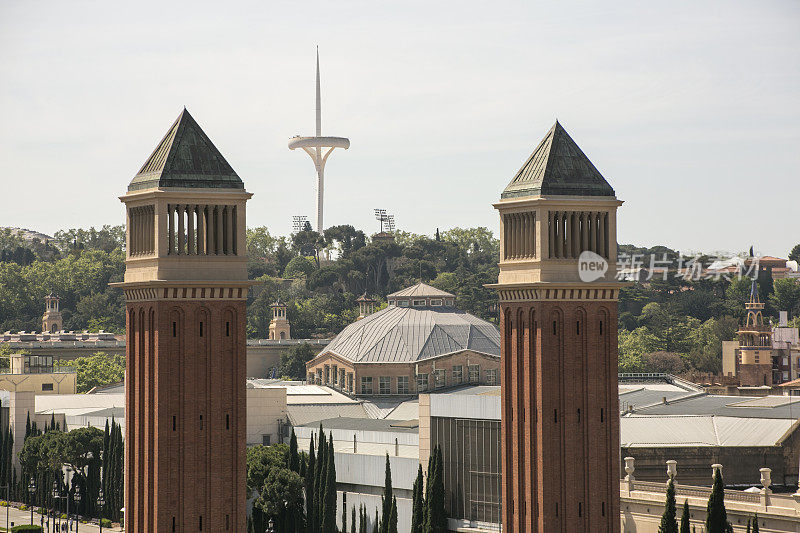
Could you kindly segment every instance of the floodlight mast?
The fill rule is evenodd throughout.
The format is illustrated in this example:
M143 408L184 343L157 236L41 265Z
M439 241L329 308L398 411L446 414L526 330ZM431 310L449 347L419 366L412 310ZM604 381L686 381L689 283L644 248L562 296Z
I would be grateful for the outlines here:
M328 157L336 147L348 149L350 145L349 139L340 137L321 137L321 102L319 56L317 47L316 70L316 135L312 137L306 137L296 136L290 139L288 146L290 150L301 148L309 155L314 163L317 174L317 231L321 233L324 229L323 220L324 176L324 170Z

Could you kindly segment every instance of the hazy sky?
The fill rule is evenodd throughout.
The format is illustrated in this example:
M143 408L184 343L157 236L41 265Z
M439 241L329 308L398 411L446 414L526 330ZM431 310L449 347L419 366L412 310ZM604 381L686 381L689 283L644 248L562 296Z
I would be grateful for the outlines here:
M626 203L620 209L619 242L646 245L663 244L683 250L746 250L752 243L763 253L785 256L800 237L800 1L647 2L489 1L317 2L45 2L0 0L0 226L20 226L51 233L60 228L123 223L120 194L185 105L255 195L248 206L248 223L287 234L294 214L315 215L315 171L307 155L286 148L291 135L314 133L314 47L319 44L322 70L323 134L350 137L351 149L332 154L326 170L326 226L346 223L375 232L372 208L382 207L395 214L399 229L430 234L437 228L486 225L496 231L498 218L491 205L557 117Z

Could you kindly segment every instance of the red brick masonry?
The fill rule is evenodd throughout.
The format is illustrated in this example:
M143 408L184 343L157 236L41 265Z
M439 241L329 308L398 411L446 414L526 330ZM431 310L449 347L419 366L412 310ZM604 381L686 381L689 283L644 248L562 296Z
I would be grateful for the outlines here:
M125 515L127 532L144 533L177 531L242 532L246 529L245 458L246 405L245 390L245 301L157 301L128 303L127 308L126 437Z
M619 425L617 375L617 302L582 301L578 302L541 301L504 304L500 327L503 335L502 348L502 494L504 531L508 533L527 532L618 532L620 528L619 509Z

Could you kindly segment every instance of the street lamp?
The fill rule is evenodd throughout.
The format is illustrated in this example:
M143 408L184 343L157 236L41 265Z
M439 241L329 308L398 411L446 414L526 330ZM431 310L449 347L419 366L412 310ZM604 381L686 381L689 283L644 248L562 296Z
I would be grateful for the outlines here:
M32 475L28 487L28 491L30 495L30 498L29 498L31 506L31 525L33 525L33 496L35 493L37 488L34 479Z
M75 513L75 529L76 533L78 532L78 527L79 523L78 516L78 510L80 503L81 499L80 486L76 484L73 496L75 503L76 508Z
M101 487L98 495L97 502L99 514L99 519L100 533L102 533L103 508L105 503L104 496L103 492Z
M270 533L274 533L274 522L273 518L270 518L268 522L268 527L267 531Z
M53 483L52 493L51 491L53 502L54 507L53 518L53 525L55 529L57 522L57 517L60 518L60 514L59 509L60 505L57 503L61 496L58 490L58 485L56 480Z

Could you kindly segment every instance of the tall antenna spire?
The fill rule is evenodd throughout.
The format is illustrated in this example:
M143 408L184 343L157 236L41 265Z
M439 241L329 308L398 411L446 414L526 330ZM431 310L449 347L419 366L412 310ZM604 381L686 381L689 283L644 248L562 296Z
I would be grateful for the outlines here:
M319 56L318 46L317 48L316 57L316 136L319 137L321 136L321 102L320 79Z
M321 137L321 105L319 59L319 51L317 46L316 66L316 135L312 137L295 136L289 140L289 149L301 148L309 155L314 163L317 174L317 231L322 232L324 228L323 219L324 177L324 167L331 152L336 148L348 149L350 145L349 139L340 137Z

